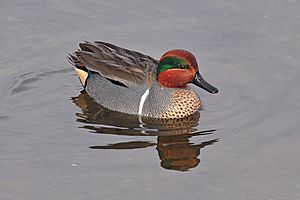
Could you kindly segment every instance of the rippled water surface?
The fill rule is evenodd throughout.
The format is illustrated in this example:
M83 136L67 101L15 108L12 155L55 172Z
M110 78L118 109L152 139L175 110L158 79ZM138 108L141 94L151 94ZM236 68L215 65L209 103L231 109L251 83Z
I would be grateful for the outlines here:
M300 137L299 133L300 125L300 56L300 3L294 0L280 1L205 1L127 1L117 2L92 0L87 2L62 0L40 1L1 0L0 12L0 200L27 199L209 199L300 199ZM211 95L200 89L194 88L200 95L204 105L200 112L181 120L148 121L143 126L133 117L109 111L100 107L84 92L75 73L68 65L65 58L67 53L76 50L78 43L85 40L103 40L159 58L165 50L176 48L189 49L198 59L202 75L221 90L219 94Z

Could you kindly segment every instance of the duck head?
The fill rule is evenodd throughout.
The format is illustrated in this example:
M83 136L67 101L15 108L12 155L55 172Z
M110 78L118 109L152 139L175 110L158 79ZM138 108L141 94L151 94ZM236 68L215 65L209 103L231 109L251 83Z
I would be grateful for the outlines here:
M200 74L198 69L198 65L195 56L191 53L185 50L175 49L177 50L171 50L165 53L161 58L158 65L157 70L157 79L160 84L166 87L173 88L177 88L186 87L187 83L192 83L198 86L211 93L218 93L218 89L207 82L203 78Z

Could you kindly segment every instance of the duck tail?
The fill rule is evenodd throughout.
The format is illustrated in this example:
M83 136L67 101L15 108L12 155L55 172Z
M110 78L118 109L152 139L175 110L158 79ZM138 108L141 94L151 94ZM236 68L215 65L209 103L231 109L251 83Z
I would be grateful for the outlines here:
M87 78L88 78L88 73L89 73L87 68L83 65L82 64L78 58L75 54L71 54L69 53L67 57L67 59L69 63L75 70L76 71L81 83L83 86L84 87L85 87Z

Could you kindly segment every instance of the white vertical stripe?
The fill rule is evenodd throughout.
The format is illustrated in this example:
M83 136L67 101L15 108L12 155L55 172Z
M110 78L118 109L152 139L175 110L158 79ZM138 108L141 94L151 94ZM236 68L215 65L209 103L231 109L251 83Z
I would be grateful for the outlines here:
M142 123L143 123L142 120L142 113L144 104L146 99L149 94L149 89L147 89L143 95L142 95L140 100L138 113L139 115L139 122Z

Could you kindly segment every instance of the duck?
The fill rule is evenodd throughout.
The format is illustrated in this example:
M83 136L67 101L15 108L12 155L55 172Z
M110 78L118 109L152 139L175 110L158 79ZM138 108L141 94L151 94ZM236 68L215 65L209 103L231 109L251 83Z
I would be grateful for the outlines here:
M198 112L201 106L201 101L198 94L188 85L191 83L213 94L218 93L218 89L204 80L199 71L197 60L191 52L181 49L176 49L170 50L163 54L161 58L157 60L149 56L139 52L127 49L105 42L100 41L86 42L79 43L79 49L73 53L69 53L67 57L68 61L75 70L84 89L91 98L97 103L109 110L136 116L138 117L140 122L146 118L173 119L184 118Z

